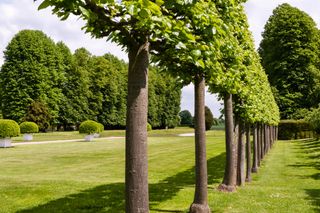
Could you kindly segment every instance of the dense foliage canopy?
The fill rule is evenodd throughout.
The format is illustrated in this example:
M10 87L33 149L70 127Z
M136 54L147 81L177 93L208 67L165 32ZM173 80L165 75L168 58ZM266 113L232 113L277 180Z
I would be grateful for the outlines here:
M320 100L319 95L320 65L319 61L320 51L320 39L318 30L315 23L309 15L298 9L287 4L282 4L276 8L266 24L259 50L262 60L262 64L268 74L268 78L272 86L272 90L280 109L281 114L281 118L294 118L298 116L299 112L304 109L309 109L317 106Z
M57 125L69 129L73 126L78 125L83 121L89 119L96 120L108 128L125 128L127 88L127 63L110 54L102 56L94 56L83 48L77 49L73 55L68 47L62 42L55 43L40 31L25 30L18 33L12 40L7 48L5 62L0 72L1 78L0 85L2 89L1 106L5 118L11 118L17 121L32 121L38 124L42 132L51 125ZM155 128L176 127L179 123L179 119L181 88L176 79L159 72L157 67L151 69L150 74L149 104L148 121ZM39 43L46 41L52 50L46 52ZM55 87L50 79L51 72L59 77ZM53 67L49 73L48 63L51 59L57 68ZM46 69L39 69L44 65Z

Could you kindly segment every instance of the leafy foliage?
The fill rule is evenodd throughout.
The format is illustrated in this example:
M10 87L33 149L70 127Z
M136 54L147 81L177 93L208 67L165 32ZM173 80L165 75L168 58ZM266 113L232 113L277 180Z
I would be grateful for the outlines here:
M0 138L12 137L19 136L20 132L20 128L18 124L14 121L9 119L0 119Z
M97 122L91 120L87 120L87 121L82 122L79 127L79 133L84 134L90 134L99 133L103 131L102 125Z
M37 124L33 122L24 122L20 124L20 129L21 133L35 133L39 132L39 128Z
M188 110L184 110L179 113L180 119L180 125L185 126L192 126L193 124L193 118L191 114Z
M297 117L293 115L297 110L304 109L309 109L316 106L319 102L318 90L320 77L319 50L319 31L311 17L304 12L287 4L282 4L276 8L266 24L259 50L262 60L262 64L266 71L275 96L281 112L281 118L288 118Z
M147 131L151 131L152 129L152 127L150 123L147 123Z
M206 130L210 130L212 126L214 123L214 118L212 113L210 109L210 107L209 109L206 105L205 107L205 126Z
M23 30L16 34L8 45L4 53L5 60L0 73L1 108L4 118L9 118L21 122L23 118L26 114L27 108L33 101L38 100L47 105L51 116L52 116L52 122L56 122L62 97L61 84L64 78L63 76L61 62L55 43L43 33L41 31L31 30Z
M39 130L45 132L48 128L50 126L50 122L52 118L47 106L43 103L39 101L33 101L28 107L26 115L23 119L25 121L33 122L37 124L39 128Z

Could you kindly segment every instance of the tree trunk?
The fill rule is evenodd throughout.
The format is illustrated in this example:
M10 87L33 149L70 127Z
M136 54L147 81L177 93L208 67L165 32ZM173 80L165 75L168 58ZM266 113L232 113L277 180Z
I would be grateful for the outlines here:
M258 140L257 131L257 125L256 123L253 127L253 160L252 171L253 173L257 173L258 171L258 143L257 138Z
M246 175L245 166L245 161L246 155L245 157L246 149L244 137L245 135L245 125L243 121L241 119L239 122L239 129L238 146L238 150L237 173L237 185L239 186L243 186L245 182Z
M126 193L126 213L149 213L148 178L148 170L147 147L147 121L148 99L148 76L149 54L149 43L145 42L144 44L129 49L129 60L128 83L127 112L126 127L126 166L125 171Z
M224 177L223 182L218 188L221 192L222 191L232 192L236 190L236 179L237 175L236 170L236 146L233 135L234 135L234 129L232 96L231 94L225 94L224 98L225 118L226 150L226 161Z
M261 125L259 124L257 124L257 143L258 141L257 146L258 144L257 149L258 149L257 152L258 157L257 155L258 162L257 160L258 167L260 167L261 163Z
M207 190L207 177L208 179L207 170L206 148L205 117L205 81L202 75L197 75L195 79L194 85L195 93L195 150L195 159L196 181L196 185L194 199L193 203L190 208L190 213L207 213L211 212L208 205Z
M261 155L260 160L262 161L264 157L264 142L265 144L264 138L265 140L264 135L264 124L261 124L261 129L260 127L261 135L261 148L260 146L261 150Z
M246 126L246 161L247 159L246 164L246 182L251 182L251 150L250 133L250 126L248 123Z

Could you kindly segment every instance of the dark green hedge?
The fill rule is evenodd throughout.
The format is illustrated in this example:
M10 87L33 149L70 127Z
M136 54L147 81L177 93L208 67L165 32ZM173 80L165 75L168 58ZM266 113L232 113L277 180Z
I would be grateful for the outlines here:
M306 138L311 137L312 131L310 124L303 120L281 120L279 124L278 138L281 140L289 140L293 139Z

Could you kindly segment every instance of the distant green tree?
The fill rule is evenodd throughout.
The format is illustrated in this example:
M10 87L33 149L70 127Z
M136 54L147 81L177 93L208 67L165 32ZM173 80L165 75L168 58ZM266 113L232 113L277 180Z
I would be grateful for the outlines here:
M205 106L205 126L206 130L210 130L212 126L213 124L214 126L215 121L212 113L209 107Z
M52 116L51 116L47 106L43 103L41 101L35 100L37 101L33 101L28 107L26 116L21 120L26 121L27 121L36 123L38 126L40 131L44 132L49 128L51 120L52 120Z
M309 109L315 106L319 103L319 78L320 74L319 67L319 32L315 23L309 15L302 11L286 3L279 6L274 10L266 25L263 34L263 39L260 45L259 52L262 59L262 64L266 71L274 94L281 113L281 118L290 118L295 117L294 113L298 110L303 109Z
M90 72L90 85L89 92L90 90L89 101L90 115L91 119L96 120L103 124L107 128L121 128L125 127L126 109L126 99L127 95L126 90L127 85L126 82L126 77L127 75L125 63L119 60L111 55L108 54L103 57L92 57L90 64L91 67Z
M181 95L181 87L176 78L170 76L160 72L157 68L154 67L150 69L149 76L149 86L148 97L149 101L148 108L148 121L152 126L154 128L172 128L178 125L180 120L179 116Z
M62 97L63 97L62 92L61 85L64 80L62 69L62 63L59 50L58 51L55 43L41 31L33 30L22 30L14 36L4 51L4 56L5 60L0 73L0 78L1 108L4 118L8 118L20 122L27 112L27 107L35 100L39 100L48 106L48 109L52 118L52 122L56 124Z
M180 119L180 124L183 126L192 126L193 124L193 118L190 112L191 111L186 110L184 110L179 113Z

